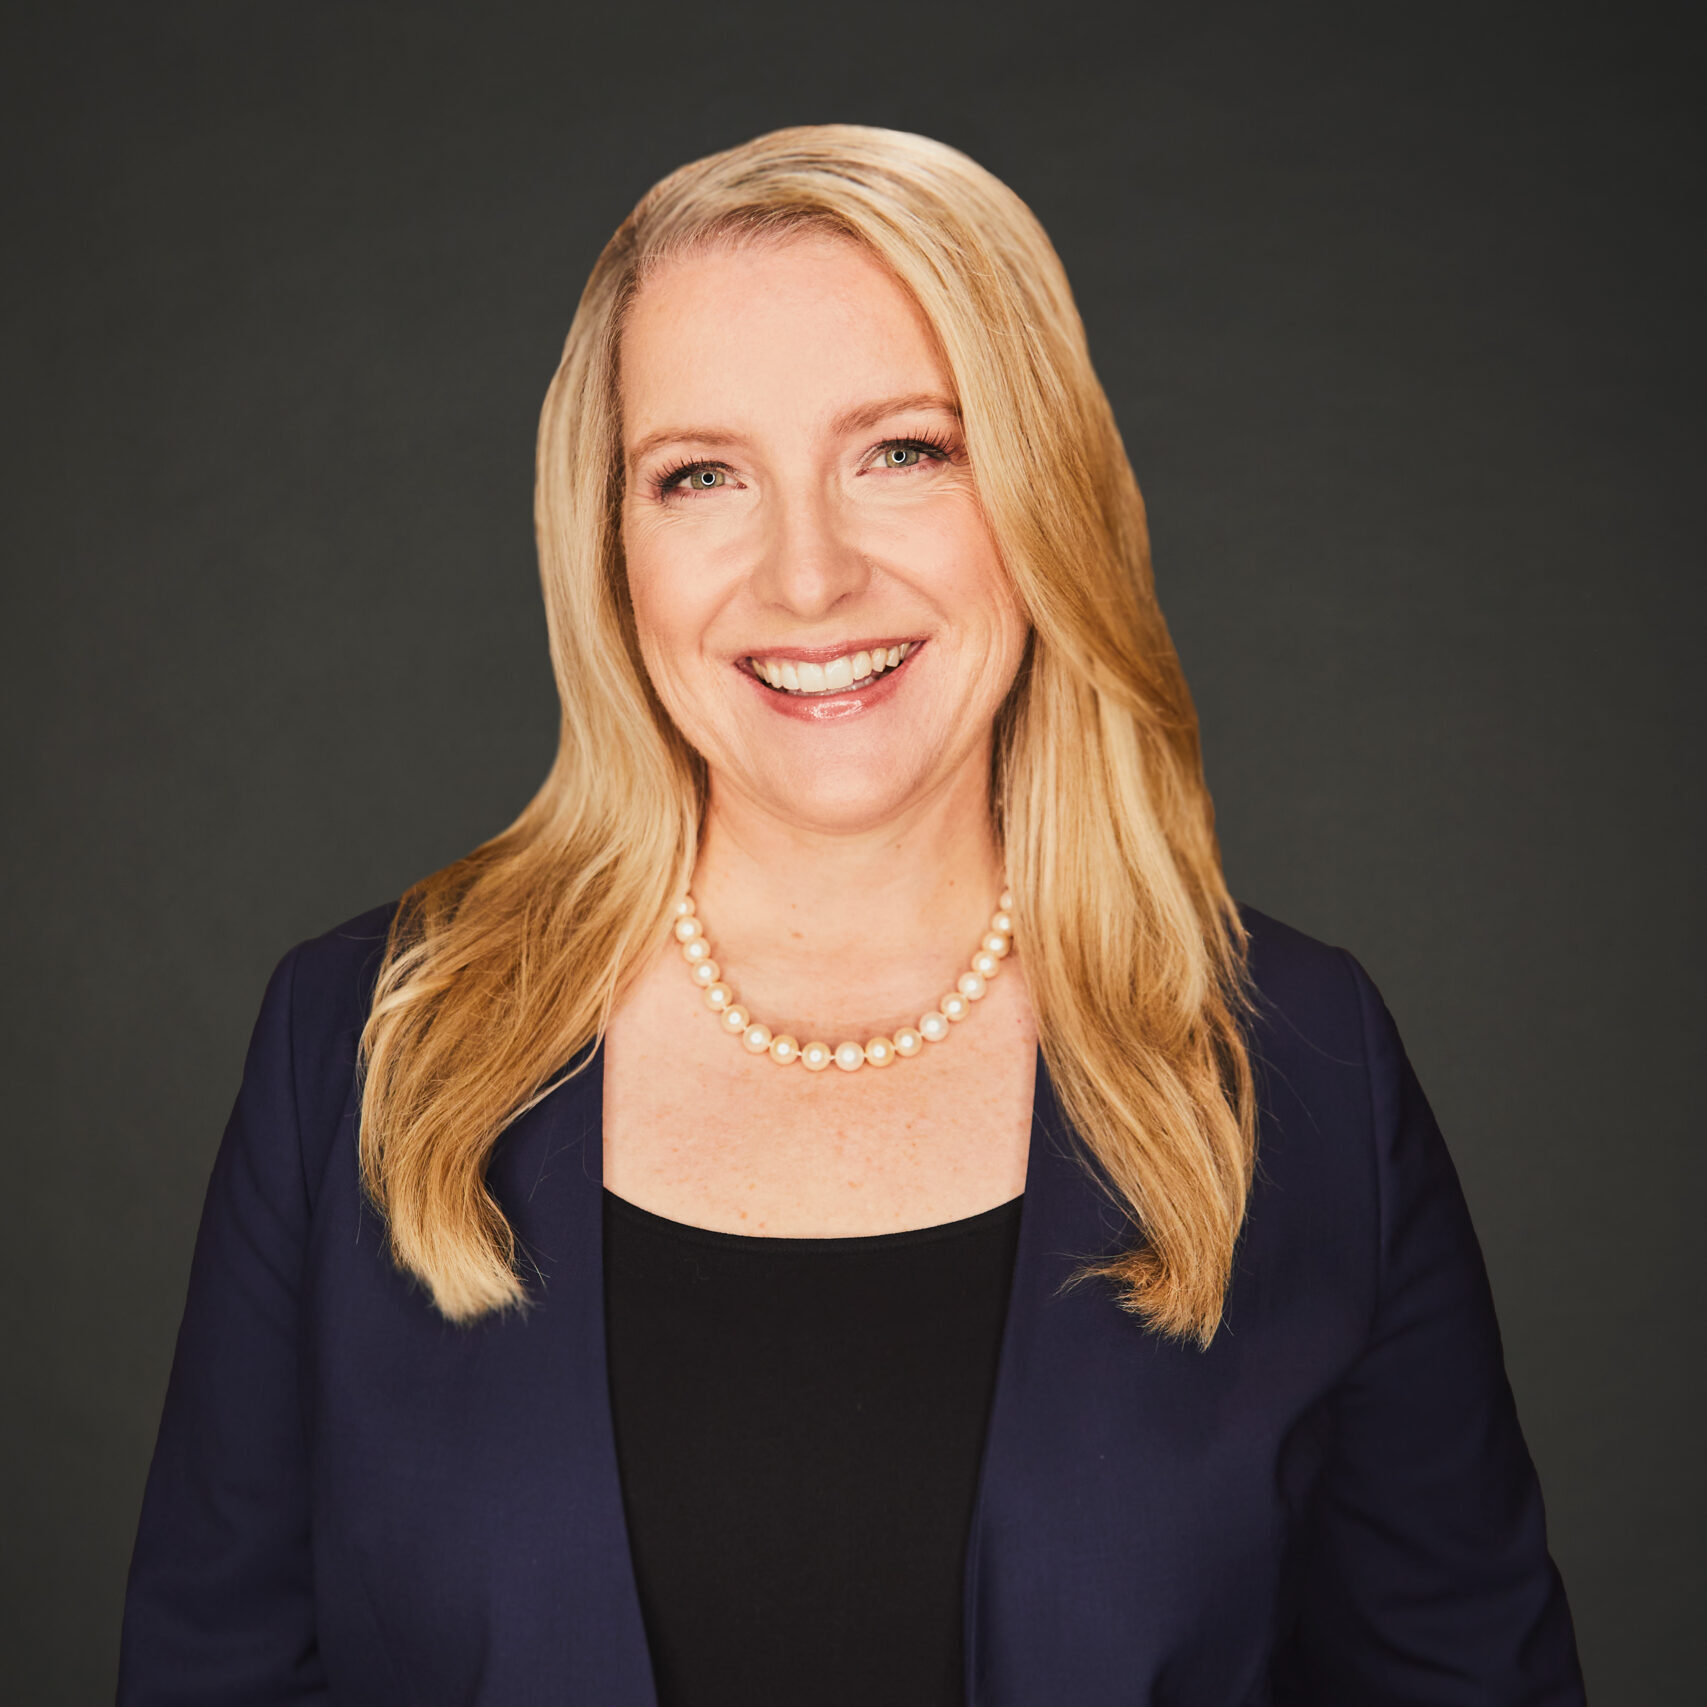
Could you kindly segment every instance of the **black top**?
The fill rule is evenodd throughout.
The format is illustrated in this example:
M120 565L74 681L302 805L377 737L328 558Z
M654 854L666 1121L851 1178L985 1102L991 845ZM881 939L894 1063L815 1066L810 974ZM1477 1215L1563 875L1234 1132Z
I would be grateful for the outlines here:
M819 1707L958 1707L962 1700L962 1567L1019 1226L1021 1198L966 1220L897 1234L835 1239L778 1239L714 1233L660 1218L606 1192L604 1209L608 1366L625 1513L661 1707L749 1707L810 1702Z

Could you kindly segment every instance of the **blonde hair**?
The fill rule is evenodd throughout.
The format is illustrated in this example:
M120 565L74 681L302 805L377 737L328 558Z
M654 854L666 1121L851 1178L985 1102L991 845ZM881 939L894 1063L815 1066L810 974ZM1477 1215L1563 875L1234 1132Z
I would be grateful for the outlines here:
M363 1037L360 1153L366 1189L387 1222L393 1259L458 1323L525 1301L512 1233L484 1178L496 1140L597 1037L624 982L656 944L693 868L706 777L652 692L637 643L617 529L623 477L617 397L617 344L626 307L653 268L695 246L818 227L866 245L904 284L935 331L956 387L979 500L1033 628L1026 661L997 720L991 808L1024 931L1023 954L1045 1059L1063 1110L1136 1227L1132 1248L1097 1263L1125 1304L1159 1330L1209 1343L1219 1319L1254 1168L1254 1092L1243 1035L1245 938L1221 871L1194 710L1153 590L1144 509L1060 262L1030 209L1002 183L957 151L919 136L839 124L785 129L681 168L649 191L603 251L587 284L542 411L537 453L536 523L551 652L563 712L558 752L545 783L509 829L408 890L396 915Z

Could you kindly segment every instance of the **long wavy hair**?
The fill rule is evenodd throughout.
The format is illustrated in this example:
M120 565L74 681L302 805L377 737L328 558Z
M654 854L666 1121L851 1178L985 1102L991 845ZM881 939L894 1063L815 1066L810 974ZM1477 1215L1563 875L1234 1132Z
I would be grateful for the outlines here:
M456 1323L526 1302L513 1234L485 1179L495 1142L597 1040L626 981L656 946L693 869L707 779L651 689L639 649L618 530L623 483L616 358L626 309L654 269L699 246L781 237L798 227L833 231L865 246L897 276L933 327L957 390L976 492L1032 628L1025 661L996 723L990 807L1024 932L1020 944L1048 1071L1095 1173L1131 1214L1130 1247L1094 1263L1125 1305L1160 1331L1208 1344L1219 1321L1254 1168L1255 1100L1245 1041L1245 937L1222 874L1192 701L1154 593L1144 509L1058 256L1021 198L957 150L911 134L835 124L784 129L681 168L652 188L614 235L592 271L542 410L536 464L536 530L561 724L557 756L540 790L507 830L407 891L395 916L362 1041L360 1155L366 1190L386 1221L393 1258Z

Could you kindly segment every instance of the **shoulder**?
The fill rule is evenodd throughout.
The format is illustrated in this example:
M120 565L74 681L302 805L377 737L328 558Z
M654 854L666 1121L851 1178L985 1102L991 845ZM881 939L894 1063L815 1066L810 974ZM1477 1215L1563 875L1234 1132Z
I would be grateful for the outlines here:
M291 975L293 1024L310 1034L334 1026L346 1025L354 1012L364 1020L397 904L394 900L368 910L315 937L297 944L284 959Z
M277 965L264 1009L273 1010L275 1037L281 1033L288 1055L292 1097L305 1150L316 1151L328 1142L346 1113L356 1078L359 1045L397 902L372 908L291 949Z
M1248 933L1248 968L1253 1005L1252 1040L1259 1048L1314 1048L1343 1058L1363 1059L1372 986L1360 965L1346 950L1319 940L1242 903L1238 911Z
M1259 1145L1265 1178L1300 1197L1299 1185L1340 1197L1378 1219L1381 1263L1403 1266L1398 1236L1406 1231L1415 1248L1425 1229L1437 1249L1475 1250L1447 1146L1409 1061L1396 1023L1371 979L1354 957L1249 909L1241 909L1250 933L1252 1012L1247 1031L1261 1114Z
M1323 1168L1359 1193L1374 1185L1384 1121L1407 1069L1397 1031L1375 986L1354 956L1343 948L1325 943L1249 907L1239 909L1249 937L1248 962L1251 1003L1246 1032L1263 1117L1259 1145L1269 1171Z
M1257 1174L1252 1187L1239 1265L1241 1280L1229 1302L1229 1320L1249 1326L1272 1311L1302 1311L1336 1368L1354 1355L1368 1333L1379 1288L1382 1189L1377 1077L1369 1023L1373 988L1353 956L1251 908L1240 908L1248 934L1250 1005L1245 1030L1258 1102Z
M1348 950L1319 941L1250 907L1239 907L1248 933L1248 965L1253 1006L1248 1035L1256 1061L1284 1060L1301 1068L1310 1062L1320 1069L1354 1069L1369 1098L1369 1113L1378 1119L1382 1102L1397 1081L1412 1076L1396 1023L1368 972Z

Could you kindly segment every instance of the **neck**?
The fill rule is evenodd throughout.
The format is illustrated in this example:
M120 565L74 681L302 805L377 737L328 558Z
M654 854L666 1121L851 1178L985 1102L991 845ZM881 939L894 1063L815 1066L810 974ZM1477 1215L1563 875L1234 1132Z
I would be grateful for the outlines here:
M849 831L831 831L800 824L772 806L720 787L714 773L692 888L711 942L772 967L825 966L850 955L868 968L963 957L982 933L1002 883L1002 862L988 809L988 755L961 770L931 797L914 803L890 821Z

